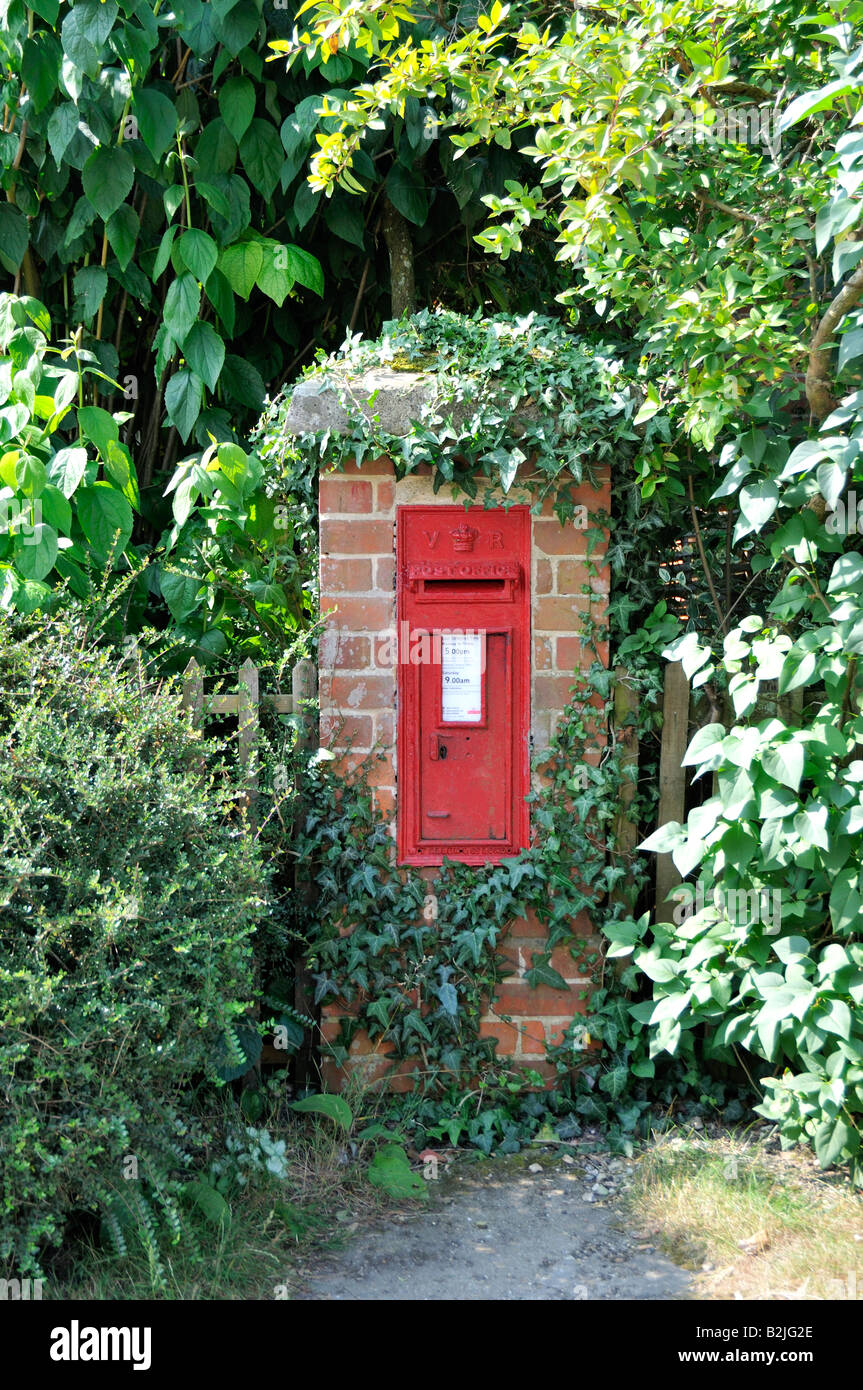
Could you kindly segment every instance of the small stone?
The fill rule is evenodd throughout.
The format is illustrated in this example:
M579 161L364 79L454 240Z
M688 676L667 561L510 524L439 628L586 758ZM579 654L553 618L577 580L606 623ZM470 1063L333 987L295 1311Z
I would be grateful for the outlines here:
M528 1170L531 1173L541 1173L543 1170L541 1165L537 1163L529 1165Z

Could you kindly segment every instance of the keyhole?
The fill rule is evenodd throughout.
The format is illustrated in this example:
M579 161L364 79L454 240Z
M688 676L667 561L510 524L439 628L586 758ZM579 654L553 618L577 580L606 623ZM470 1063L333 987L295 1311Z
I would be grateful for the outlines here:
M447 756L447 745L441 744L439 748L439 758L444 760Z

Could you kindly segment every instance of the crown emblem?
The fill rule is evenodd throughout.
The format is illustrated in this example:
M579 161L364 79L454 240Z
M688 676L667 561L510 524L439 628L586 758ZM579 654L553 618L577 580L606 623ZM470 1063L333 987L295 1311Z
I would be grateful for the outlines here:
M475 541L479 533L476 529L463 522L449 533L453 538L455 552L468 553L473 551Z

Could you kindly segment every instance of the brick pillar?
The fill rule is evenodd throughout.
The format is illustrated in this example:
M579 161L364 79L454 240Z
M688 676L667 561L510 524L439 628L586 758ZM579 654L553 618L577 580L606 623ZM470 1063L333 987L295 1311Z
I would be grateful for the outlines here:
M385 756L374 764L369 780L378 805L395 829L397 774L394 719L396 695L395 504L452 504L449 491L433 492L429 470L414 472L396 485L392 463L383 457L342 473L324 474L320 480L321 612L330 615L318 651L322 741L336 750L352 740L341 765L355 767L378 742ZM547 747L578 670L590 665L592 653L582 651L579 635L585 614L604 619L610 580L604 544L595 547L589 563L586 529L573 521L563 527L548 506L532 522L531 573L532 633L531 738L534 755ZM557 1041L574 1016L585 1011L582 994L588 984L566 947L556 947L550 963L567 982L569 989L529 988L524 978L533 954L545 950L544 926L532 915L514 922L503 944L512 968L480 1023L482 1036L497 1036L499 1053L552 1079L553 1070L545 1060L545 1043ZM369 1082L380 1078L387 1068L387 1043L373 1048L364 1032L352 1042L351 1069L361 1068ZM585 484L574 496L589 512L610 511L610 483L607 470L597 491ZM323 1036L333 1041L343 1007L332 1003L324 1009ZM571 925L574 937L591 939L593 927L584 913ZM343 1083L345 1074L325 1062L324 1081L333 1090ZM387 1084L401 1090L406 1078L398 1074ZM531 502L515 485L511 500ZM500 1012L512 1016L512 1024L500 1021ZM607 662L607 650L600 649L600 658Z

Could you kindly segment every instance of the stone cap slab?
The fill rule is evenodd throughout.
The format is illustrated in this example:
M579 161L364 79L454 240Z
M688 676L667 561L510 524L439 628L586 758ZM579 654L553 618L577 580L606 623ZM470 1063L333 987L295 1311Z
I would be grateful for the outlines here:
M436 399L436 382L434 376L425 372L379 367L356 376L331 372L325 376L311 375L299 381L293 388L283 427L287 433L297 435L329 431L339 434L349 433L349 415L342 398L352 399L356 411L370 420L376 419L380 430L394 436L406 436L414 424L423 418L424 408L434 407ZM459 425L470 417L475 408L474 401L468 400L447 401L441 409ZM541 412L533 402L524 402L516 413L520 422L539 419Z
M293 389L283 428L290 434L301 434L329 430L336 433L348 433L350 419L340 396L355 401L356 410L368 419L376 418L382 431L394 435L407 435L413 423L421 418L424 407L434 400L435 380L426 373L396 370L382 367L354 377L331 374L326 377L309 376L301 380Z

